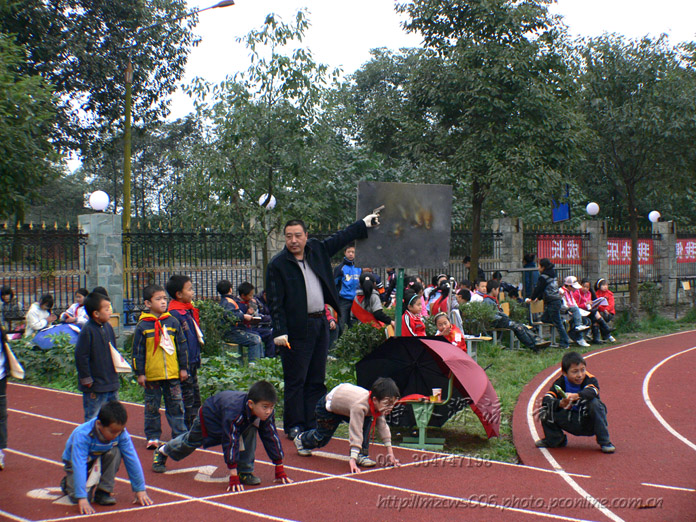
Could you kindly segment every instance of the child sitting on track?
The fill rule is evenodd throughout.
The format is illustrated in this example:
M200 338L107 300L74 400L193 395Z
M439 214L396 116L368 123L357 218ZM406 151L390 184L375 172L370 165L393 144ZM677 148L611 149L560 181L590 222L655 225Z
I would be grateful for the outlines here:
M253 384L247 393L239 391L223 391L214 395L206 400L194 420L190 430L155 450L152 470L157 473L164 473L166 469L166 461L168 457L178 461L188 456L200 447L207 448L221 444L225 461L230 471L228 491L243 491L242 484L257 485L261 483L261 479L253 474L257 430L270 459L275 465L275 481L286 484L293 482L285 474L282 461L283 453L279 437L275 426L274 409L277 399L277 393L273 386L264 380Z
M562 375L556 379L543 399L542 406L537 412L541 421L545 437L536 441L535 445L540 448L558 448L567 446L567 438L564 431L577 436L595 436L603 453L614 453L616 447L610 442L606 414L606 407L599 398L599 387L597 379L586 371L585 360L578 352L567 352L562 359Z
M117 502L112 494L115 478L122 458L125 464L135 497L135 501L144 507L153 503L147 494L142 467L129 434L125 429L128 413L119 401L110 401L101 407L97 417L75 428L67 442L62 458L66 475L62 480L60 486L63 493L69 497L72 502L79 505L80 514L91 514L95 512L90 504L91 500L100 505L113 505Z
M384 444L387 448L387 463L396 466L400 462L395 458L391 444L391 433L384 418L393 408L400 395L398 387L391 378L380 378L375 381L370 391L356 385L345 383L340 384L319 400L316 407L317 428L299 434L294 440L299 456L311 456L311 450L327 445L341 422L347 422L349 426L350 457L349 464L351 473L359 472L358 466L367 467L374 467L377 463L369 458L369 444L371 431L376 427Z

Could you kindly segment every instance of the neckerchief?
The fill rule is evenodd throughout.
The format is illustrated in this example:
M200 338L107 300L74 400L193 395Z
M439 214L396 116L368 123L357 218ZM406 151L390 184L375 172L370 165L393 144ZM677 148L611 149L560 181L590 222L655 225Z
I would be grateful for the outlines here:
M378 417L379 417L383 414L377 410L372 399L372 393L370 390L368 397L368 401L371 415L373 419L370 430L370 439L374 440L374 434L376 425L376 421Z
M150 313L142 313L139 318L140 321L154 322L154 343L153 354L155 353L160 344L160 338L163 331L163 327L161 321L164 319L171 317L171 313L165 312L158 317Z
M184 303L177 300L172 299L169 304L169 311L176 310L185 312L190 310L197 325L200 325L199 310L190 303Z

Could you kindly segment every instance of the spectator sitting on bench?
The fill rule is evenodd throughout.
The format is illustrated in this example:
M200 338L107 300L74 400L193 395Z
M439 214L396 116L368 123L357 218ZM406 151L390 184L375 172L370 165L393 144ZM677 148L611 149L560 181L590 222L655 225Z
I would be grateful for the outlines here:
M598 298L605 297L608 304L599 306L598 310L607 324L615 317L615 301L613 292L609 289L607 280L603 278L599 278L595 285L595 293Z
M491 326L495 328L504 329L510 329L524 346L536 352L537 350L550 346L550 341L544 341L532 333L532 331L521 324L511 320L502 310L499 305L497 299L500 289L500 285L498 281L494 279L487 282L488 293L483 300L484 303L495 308L496 314Z
M274 357L276 354L276 348L273 339L270 313L267 308L254 297L254 286L248 282L242 282L237 289L238 297L235 299L242 313L250 315L256 318L252 324L245 322L246 329L260 336L265 346L265 357Z
M233 326L229 326L223 337L227 342L234 343L242 347L248 347L248 360L251 362L262 357L264 350L264 346L260 336L247 330L244 325L244 321L252 321L252 315L243 313L234 298L232 291L232 285L228 280L223 280L217 283L217 290L221 297L221 305L228 315L235 323Z
M12 331L11 324L12 321L20 321L24 319L21 309L17 301L14 297L14 293L11 287L7 286L3 286L0 290L0 299L2 303L2 324L8 333Z
M563 287L559 289L563 299L563 303L564 311L568 313L571 317L571 326L569 335L579 346L586 347L590 346L584 339L582 332L590 327L583 323L583 318L577 300L579 296L578 290L582 288L575 276L569 276L565 278Z

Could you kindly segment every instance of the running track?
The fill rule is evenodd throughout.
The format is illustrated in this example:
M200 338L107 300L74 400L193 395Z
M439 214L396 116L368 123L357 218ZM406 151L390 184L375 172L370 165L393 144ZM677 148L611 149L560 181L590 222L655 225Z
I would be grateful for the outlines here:
M147 508L131 505L132 494L122 465L115 492L120 503L110 508L95 506L99 520L175 521L214 520L233 517L237 520L373 520L377 519L509 521L544 520L696 520L696 423L685 400L695 392L696 332L689 332L597 351L588 358L588 368L598 376L603 398L609 409L610 432L618 452L613 455L601 455L592 439L570 437L569 447L562 450L537 450L533 445L533 423L528 422L527 413L549 385L544 383L557 369L544 371L524 389L514 414L515 442L524 466L396 448L402 466L395 469L378 468L355 475L347 475L347 441L334 439L318 456L299 458L292 443L283 437L286 470L295 483L281 486L273 484L273 467L259 444L256 470L263 484L240 493L226 493L226 472L219 449L198 451L184 461L168 463L168 474L160 475L150 471L152 453L144 449L141 406L129 403L129 427L143 464L149 494L156 504ZM9 443L6 469L0 473L0 519L23 521L80 519L76 506L65 504L56 488L62 476L60 458L66 439L82 417L81 396L17 384L8 387ZM373 458L384 453L382 446L371 449ZM607 499L607 508L598 502ZM619 506L632 501L632 507Z

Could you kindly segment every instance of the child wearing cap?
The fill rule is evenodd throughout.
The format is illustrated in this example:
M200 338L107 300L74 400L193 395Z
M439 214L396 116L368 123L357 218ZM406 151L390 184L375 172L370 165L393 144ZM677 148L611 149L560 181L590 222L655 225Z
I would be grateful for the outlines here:
M563 287L559 288L563 301L563 306L567 309L567 313L571 316L571 327L569 335L579 346L586 347L590 346L585 340L581 332L588 329L590 327L583 324L583 318L578 303L579 295L579 291L582 287L578 282L576 276L569 276L565 278Z

